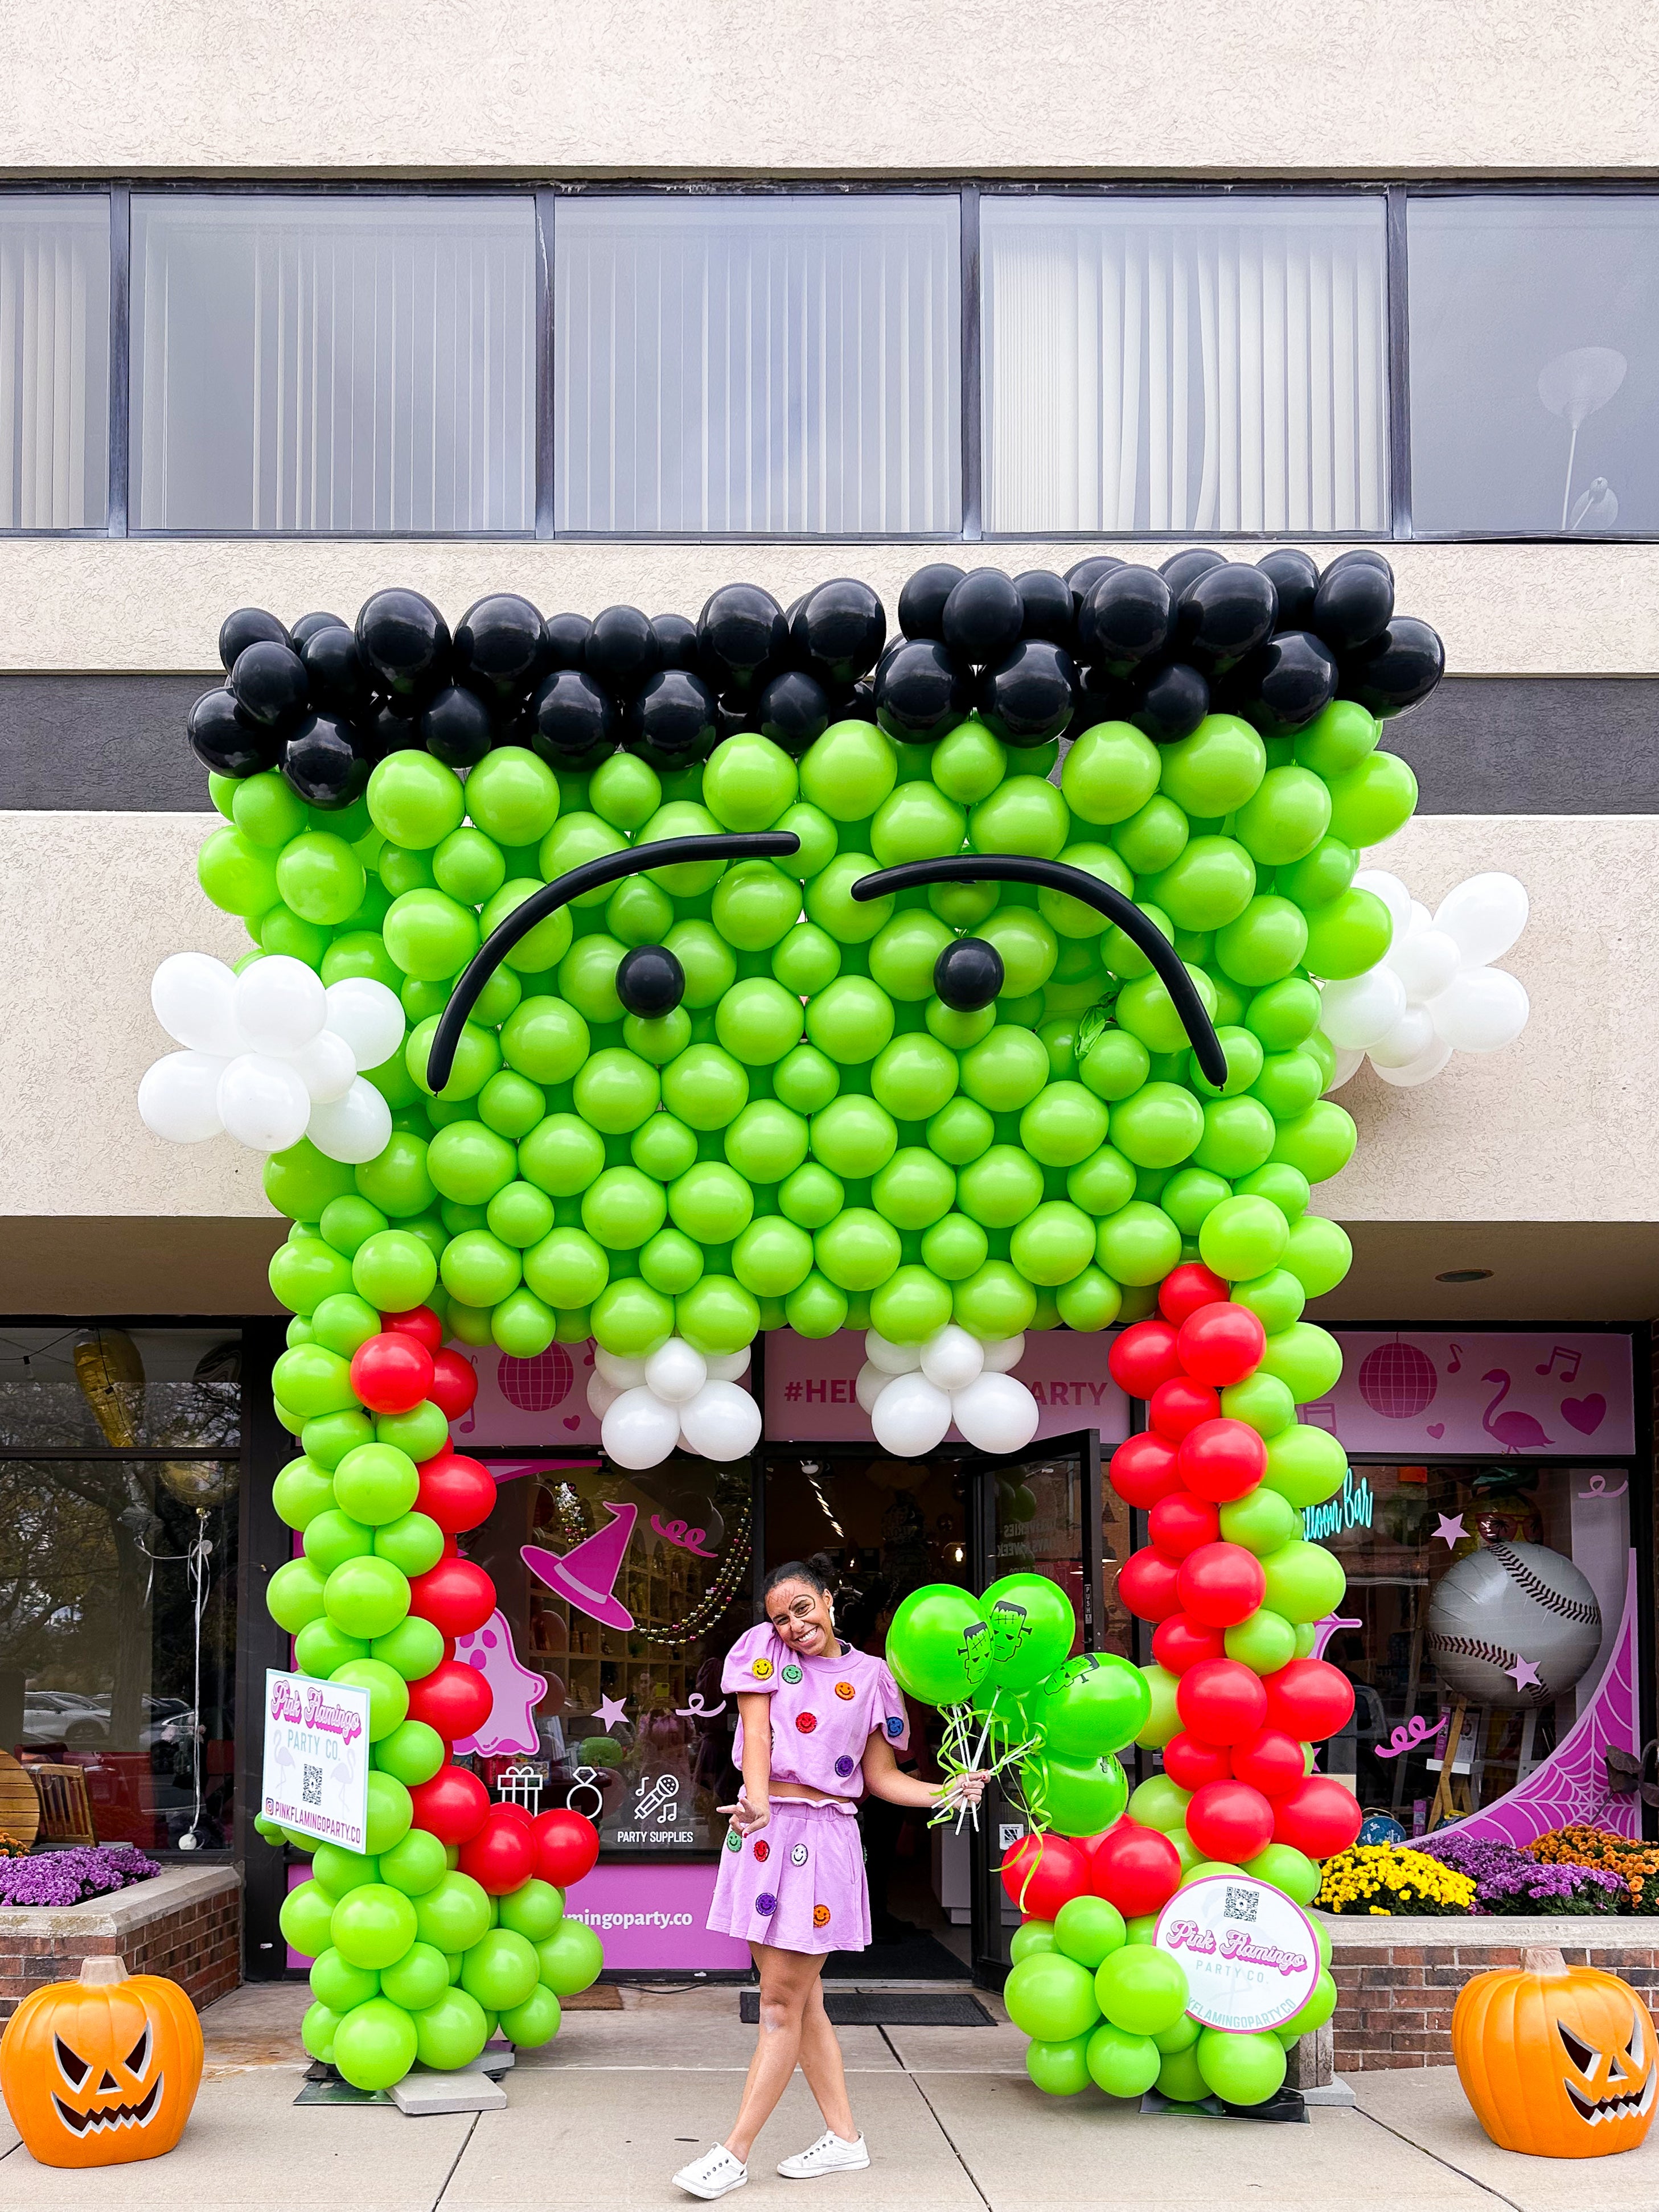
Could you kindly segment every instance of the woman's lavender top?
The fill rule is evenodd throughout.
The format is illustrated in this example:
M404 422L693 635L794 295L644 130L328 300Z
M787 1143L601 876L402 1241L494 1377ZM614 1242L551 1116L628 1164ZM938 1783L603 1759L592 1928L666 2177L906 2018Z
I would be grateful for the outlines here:
M773 1697L771 1779L797 1784L833 1796L857 1799L862 1793L861 1760L871 1735L880 1731L896 1750L908 1742L904 1701L884 1662L843 1644L838 1658L804 1656L783 1643L769 1624L762 1624L738 1639L727 1655L720 1686L726 1695L760 1693ZM743 1731L740 1719L732 1753L734 1762L742 1767Z

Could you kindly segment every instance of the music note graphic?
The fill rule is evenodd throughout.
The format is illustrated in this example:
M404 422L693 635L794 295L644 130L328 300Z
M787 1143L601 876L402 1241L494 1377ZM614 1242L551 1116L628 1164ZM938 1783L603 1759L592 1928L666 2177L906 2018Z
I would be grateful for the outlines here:
M1562 1362L1561 1376L1564 1383L1570 1384L1576 1379L1582 1362L1582 1350L1559 1346L1553 1346L1548 1361L1536 1365L1535 1371L1540 1376L1553 1374L1558 1359Z
M1448 1363L1447 1371L1449 1376L1460 1372L1462 1363L1462 1347L1453 1340L1450 1345L1451 1357Z

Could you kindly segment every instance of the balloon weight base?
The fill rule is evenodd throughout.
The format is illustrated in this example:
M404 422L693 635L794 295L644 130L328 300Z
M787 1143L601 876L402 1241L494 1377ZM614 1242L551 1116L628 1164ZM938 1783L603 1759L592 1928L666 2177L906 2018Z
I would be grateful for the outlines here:
M1284 2089L1260 2105L1249 2106L1231 2105L1213 2096L1193 2104L1175 2102L1152 2089L1143 2094L1139 2106L1141 2114L1195 2118L1229 2118L1257 2122L1307 2124L1310 2118L1301 2092Z

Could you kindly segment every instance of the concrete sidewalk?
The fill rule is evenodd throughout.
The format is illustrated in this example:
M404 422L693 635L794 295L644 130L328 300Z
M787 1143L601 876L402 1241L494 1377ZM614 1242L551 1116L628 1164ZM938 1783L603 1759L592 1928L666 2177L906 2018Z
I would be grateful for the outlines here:
M76 2173L35 2166L0 2112L0 2205L7 2212L167 2212L193 2203L226 2212L673 2212L693 2203L671 2186L671 2172L728 2125L755 2035L738 2021L735 1988L624 1991L623 2011L569 2011L556 2041L507 2076L507 2111L408 2120L391 2107L294 2108L305 2063L296 2037L304 1987L245 1988L204 2014L209 2065L194 2116L177 2152L155 2162ZM1205 2118L1147 2117L1093 2095L1061 2101L1038 2094L1023 2070L1024 2037L1007 2027L842 2030L855 2109L873 2148L872 2169L823 2181L824 2212L1214 2212L1218 2203L1294 2212L1386 2207L1389 2212L1650 2212L1659 2203L1659 2136L1637 2152L1592 2162L1527 2160L1499 2152L1481 2133L1449 2069L1359 2075L1358 2109L1317 2109L1307 2126L1273 2126ZM805 2191L773 2173L776 2160L817 2137L822 2123L799 2079L753 2160L744 2210L801 2203Z

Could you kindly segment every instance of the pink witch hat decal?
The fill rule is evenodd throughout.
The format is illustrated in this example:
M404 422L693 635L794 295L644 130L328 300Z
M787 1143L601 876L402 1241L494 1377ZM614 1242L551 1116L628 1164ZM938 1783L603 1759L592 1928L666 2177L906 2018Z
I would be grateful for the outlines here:
M614 1585L628 1547L638 1510L634 1504L606 1504L605 1509L613 1517L611 1523L562 1556L537 1546L523 1547L520 1555L532 1573L559 1596L605 1625L624 1631L635 1626L633 1617L614 1594Z

